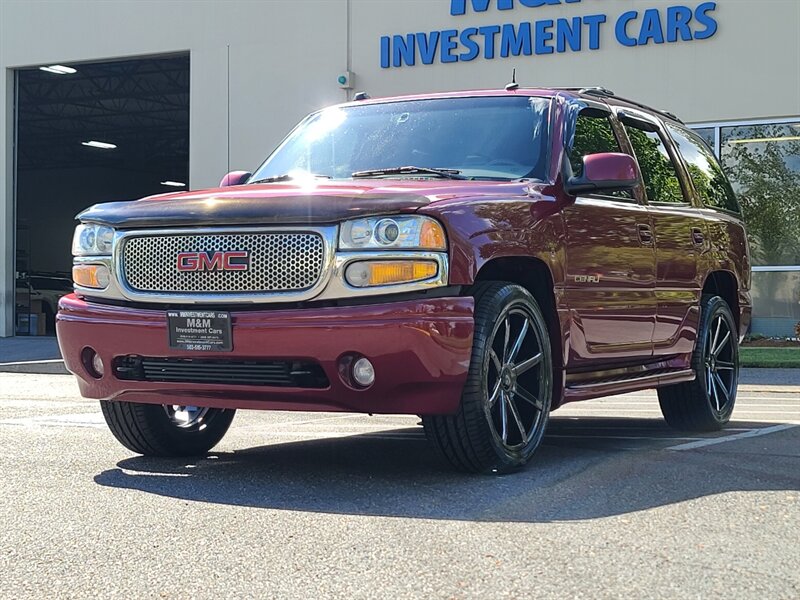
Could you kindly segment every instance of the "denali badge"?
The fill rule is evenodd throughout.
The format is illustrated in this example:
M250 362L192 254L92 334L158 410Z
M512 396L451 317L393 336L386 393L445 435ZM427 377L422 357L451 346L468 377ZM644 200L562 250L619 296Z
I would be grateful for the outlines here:
M222 251L218 252L182 252L177 255L177 270L180 272L203 271L246 271L249 267L249 252L245 251L231 251L225 252Z
M576 283L592 283L596 284L600 283L602 275L600 273L595 275L577 275L574 277Z

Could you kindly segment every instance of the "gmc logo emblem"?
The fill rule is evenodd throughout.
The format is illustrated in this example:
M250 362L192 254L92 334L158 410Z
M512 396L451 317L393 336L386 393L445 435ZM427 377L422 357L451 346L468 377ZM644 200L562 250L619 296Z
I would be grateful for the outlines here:
M182 272L205 271L246 271L249 267L249 252L245 251L233 251L221 252L182 252L177 255L177 271Z

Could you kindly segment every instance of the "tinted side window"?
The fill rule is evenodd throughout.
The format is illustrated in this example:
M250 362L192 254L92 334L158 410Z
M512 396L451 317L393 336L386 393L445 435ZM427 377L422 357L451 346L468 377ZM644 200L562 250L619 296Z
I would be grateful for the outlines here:
M669 125L670 132L688 166L689 173L702 202L706 206L728 210L736 213L740 212L739 206L732 188L716 158L710 149L699 136L689 131Z
M583 157L591 154L611 152L621 153L622 151L607 115L595 112L590 109L582 112L577 116L575 135L572 147L569 152L568 156L574 176L580 176L583 171ZM627 198L633 197L629 190L614 192L610 195Z
M635 152L642 174L646 189L648 201L652 203L686 203L675 166L670 158L667 148L657 132L645 131L633 125L626 123L625 128Z

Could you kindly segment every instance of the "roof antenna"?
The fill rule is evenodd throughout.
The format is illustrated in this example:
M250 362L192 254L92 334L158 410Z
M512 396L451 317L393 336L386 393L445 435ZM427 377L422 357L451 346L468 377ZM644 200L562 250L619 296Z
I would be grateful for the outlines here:
M519 85L516 80L516 68L513 68L512 75L512 82L506 85L505 88L506 91L513 91L518 89Z

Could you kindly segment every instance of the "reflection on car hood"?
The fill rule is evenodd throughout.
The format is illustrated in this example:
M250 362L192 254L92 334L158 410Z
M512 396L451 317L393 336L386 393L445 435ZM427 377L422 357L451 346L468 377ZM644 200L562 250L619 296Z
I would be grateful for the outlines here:
M508 194L510 187L521 188L519 183L513 185L497 183L438 180L400 180L383 179L375 180L333 182L316 180L311 182L250 185L154 196L135 201L103 203L93 206L77 216L83 221L100 223L119 228L231 225L314 224L333 223L355 217L412 212L437 201L472 196Z

